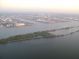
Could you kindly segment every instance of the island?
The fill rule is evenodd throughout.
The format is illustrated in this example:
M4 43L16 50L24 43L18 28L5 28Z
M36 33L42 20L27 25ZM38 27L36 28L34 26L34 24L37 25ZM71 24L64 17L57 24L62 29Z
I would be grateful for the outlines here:
M41 31L37 32L26 34L13 36L7 38L1 39L0 40L0 44L7 44L7 43L20 41L29 40L35 39L46 38L56 37L56 35L52 34L48 33L50 32L44 31Z

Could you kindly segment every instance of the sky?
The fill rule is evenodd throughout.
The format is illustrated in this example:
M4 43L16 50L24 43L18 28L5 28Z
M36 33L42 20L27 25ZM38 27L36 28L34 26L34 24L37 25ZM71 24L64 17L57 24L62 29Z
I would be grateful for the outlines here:
M43 11L56 12L69 13L79 13L79 0L0 0L0 12L20 12L33 11Z

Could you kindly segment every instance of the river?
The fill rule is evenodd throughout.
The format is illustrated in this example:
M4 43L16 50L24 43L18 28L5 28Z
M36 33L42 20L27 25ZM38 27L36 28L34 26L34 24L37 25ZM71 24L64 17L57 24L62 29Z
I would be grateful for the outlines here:
M78 32L74 33L74 34L61 37L54 38L42 39L31 40L19 42L9 43L5 45L0 45L0 59L79 59L79 32Z
M20 28L17 28L15 27L15 28L5 28L5 27L2 27L0 28L0 40L1 38L6 38L11 36L15 36L15 35L21 35L21 34L33 33L33 32L38 32L38 31L46 31L46 30L61 29L61 28L66 28L66 27L76 27L79 26L79 22L78 21L73 21L73 20L68 22L63 22L61 23L61 22L60 23L51 23L49 24L49 23L41 23L41 22L35 22L35 21L33 21L34 22L34 24L32 24L32 26L25 26L25 27L20 27ZM32 22L32 21L31 22Z
M79 32L75 32L75 33L60 37L52 38L42 39L30 40L19 42L15 42L6 44L0 45L0 59L79 59ZM72 27L79 26L79 22L73 21L75 22L71 21L73 22L61 23L53 24L49 24L37 23L36 21L36 24L34 24L30 27L14 28L0 28L0 38L5 38L11 36L17 35L20 34L32 33L33 32L46 30L59 29L67 27ZM70 32L68 33L75 31L76 31L76 27L74 30L74 28L72 29L70 31L70 29L66 31L67 32ZM65 31L61 32L63 31L59 32L59 30L57 33L64 33L66 32ZM78 27L77 29L79 29Z

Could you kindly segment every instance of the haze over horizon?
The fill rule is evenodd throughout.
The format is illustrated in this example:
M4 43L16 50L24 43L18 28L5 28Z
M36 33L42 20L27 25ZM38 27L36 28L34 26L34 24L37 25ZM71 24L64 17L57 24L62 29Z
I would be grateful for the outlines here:
M0 12L24 12L31 11L35 12L36 11L43 11L46 12L44 11L48 12L52 12L65 13L79 13L79 0L0 0Z

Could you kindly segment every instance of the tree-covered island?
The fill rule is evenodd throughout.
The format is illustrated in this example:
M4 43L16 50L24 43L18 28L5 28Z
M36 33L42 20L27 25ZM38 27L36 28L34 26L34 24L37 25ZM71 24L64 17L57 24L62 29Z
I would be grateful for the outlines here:
M40 32L36 32L27 34L21 35L12 36L4 39L0 39L0 44L5 44L10 42L14 42L27 40L37 39L44 38L56 37L56 35L51 34L46 31L42 31Z

